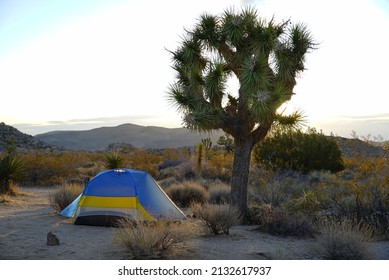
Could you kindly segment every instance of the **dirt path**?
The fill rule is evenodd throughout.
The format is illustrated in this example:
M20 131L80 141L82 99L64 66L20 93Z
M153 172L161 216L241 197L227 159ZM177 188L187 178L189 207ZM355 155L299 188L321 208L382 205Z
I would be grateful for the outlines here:
M22 188L21 191L24 195L11 198L11 203L0 205L0 259L112 259L119 259L123 258L120 247L112 243L113 229L104 227L77 226L73 225L72 221L57 215L50 206L48 197L50 192L55 190L52 188L37 188ZM57 235L60 240L60 246L47 246L47 233L50 231Z

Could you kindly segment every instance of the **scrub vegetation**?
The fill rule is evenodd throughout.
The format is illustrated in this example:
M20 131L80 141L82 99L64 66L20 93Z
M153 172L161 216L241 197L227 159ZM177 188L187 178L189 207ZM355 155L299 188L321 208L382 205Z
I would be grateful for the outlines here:
M78 197L82 192L84 188L84 185L79 183L63 183L60 188L55 191L49 196L50 204L55 211L59 213Z
M326 162L321 166L307 170L290 168L289 164L272 165L255 155L250 163L250 174L248 182L248 210L246 223L255 226L259 231L280 236L294 236L316 240L317 244L312 251L312 258L325 259L349 259L374 258L370 247L373 241L389 240L389 171L388 151L383 148L379 149L357 139L343 139L329 135L324 138L320 135L313 144L307 146L311 152L305 151L297 147L293 153L298 156L299 151L313 162L321 163L316 157L327 153L317 153L317 149L330 146L340 157L335 160L343 165L340 171L326 170ZM203 232L204 225L209 234L229 234L231 228L240 223L241 214L229 205L232 160L230 146L208 144L206 153L202 152L202 173L197 173L198 150L194 147L176 149L170 148L155 150L134 149L118 151L115 155L122 160L122 167L140 169L150 172L170 198L186 213L189 218L180 225L158 222L150 224L123 224L116 239L132 252L131 258L143 258L166 257L173 252L168 248L182 248L184 243L183 223L191 223L192 231ZM106 168L107 157L113 152L64 151L60 152L26 152L14 153L23 167L17 177L13 176L13 184L27 186L58 186L57 191L52 193L50 200L52 207L59 212L79 195L86 181ZM263 145L268 145L267 149L277 151L272 158L276 162L283 162L282 146L269 135ZM309 137L314 133L310 130L306 132L288 133L288 142L297 143L293 137ZM13 193L5 192L2 196L0 203L9 203ZM147 236L142 233L152 226L160 236ZM7 156L3 151L0 160L7 160ZM286 152L290 152L290 146L285 145Z

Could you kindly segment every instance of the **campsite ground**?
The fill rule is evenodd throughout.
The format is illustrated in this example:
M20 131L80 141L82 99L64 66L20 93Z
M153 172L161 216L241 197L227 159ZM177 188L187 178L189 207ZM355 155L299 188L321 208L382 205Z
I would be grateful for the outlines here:
M105 259L125 259L126 255L122 248L113 242L113 228L74 225L71 220L62 217L55 213L49 203L49 194L56 189L44 187L25 187L20 189L22 195L11 197L9 203L0 203L0 259L12 259L21 260L26 259L49 260L75 260L90 259L94 260ZM188 242L186 250L176 258L192 259L316 259L312 254L314 239L301 239L289 237L278 237L262 233L251 226L239 226L232 229L229 236L218 236L198 237ZM389 259L389 241L384 242L377 242L373 244L377 259ZM46 246L46 236L50 230L60 238L60 246Z

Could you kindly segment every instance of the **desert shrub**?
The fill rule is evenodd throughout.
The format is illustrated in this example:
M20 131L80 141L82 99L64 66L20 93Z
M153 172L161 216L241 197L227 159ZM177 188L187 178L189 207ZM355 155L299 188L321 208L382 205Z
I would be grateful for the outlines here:
M163 189L165 189L172 185L177 184L179 184L179 181L174 177L168 177L164 179L158 181L159 186Z
M176 180L180 178L180 177L176 168L172 167L169 167L159 170L159 173L157 179L159 180L163 180L167 178L175 178Z
M254 203L270 204L274 206L277 206L283 203L289 199L291 195L290 189L292 185L289 180L284 180L279 178L273 177L267 182L263 185L259 186L250 186L249 191L249 196L250 200L256 202Z
M0 194L8 194L13 195L18 193L17 188L16 181L22 178L25 174L24 162L21 157L15 154L7 154L4 158L0 159Z
M369 242L373 241L372 236L372 231L367 227L347 221L337 222L326 222L320 227L319 232L320 233L315 236L317 243L314 249L315 253L322 259L335 260L362 260L374 258L373 252Z
M80 195L84 188L84 185L80 184L75 184L65 183L59 187L59 189L54 192L50 194L49 199L51 207L57 212L60 212L65 208L71 203Z
M341 153L335 141L329 137L317 132L313 129L309 129L307 133L293 130L283 131L277 131L260 143L254 150L254 156L255 160L258 165L263 165L274 170L280 169L285 170L293 170L305 173L315 170L328 170L332 172L337 172L344 169Z
M179 160L175 161L164 161L161 165L165 168L160 168L159 170L158 179L161 180L166 178L173 177L180 181L185 180L192 179L195 177L193 161L185 160Z
M11 200L9 196L5 194L1 194L0 197L0 204L6 204L11 202Z
M217 204L222 204L229 203L230 198L230 186L222 182L218 181L209 186L208 193L208 200L210 203Z
M327 204L326 216L330 219L340 221L346 219L351 221L369 226L374 233L375 237L385 239L389 237L389 186L376 178L370 178L370 180L362 182L351 183L338 189L331 194L329 202Z
M104 154L98 153L93 153L81 151L66 151L62 152L31 152L23 154L23 159L25 163L26 176L25 177L25 184L34 185L60 185L64 179L73 178L78 178L82 179L86 177L95 175L97 170L101 170L101 166L97 165L102 162L104 158Z
M260 229L268 233L276 235L291 236L310 236L313 232L313 228L312 224L306 216L302 213L297 212L293 212L282 206L274 207L269 204L263 204L255 207L251 207L250 214L250 218L251 222L255 222L259 224Z
M106 169L110 169L123 168L124 158L120 154L116 153L110 153L105 156L105 159L103 164Z
M159 155L157 153L150 151L136 149L131 152L131 153L127 155L126 159L125 159L128 166L130 168L138 170L143 170L149 173L152 177L157 178L159 173L158 169L158 165L160 164L161 159Z
M352 179L339 176L332 178L332 181L327 180L324 184L320 182L315 184L321 187L315 189L317 200L320 205L322 216L327 219L339 221L345 220L349 220L355 223L362 224L370 227L373 232L375 237L381 239L385 239L389 237L389 185L387 181L387 170L381 170L382 166L375 172L368 173L362 172L355 172ZM367 164L370 171L372 166L361 161L359 164L353 163L353 169L357 170L359 165L364 170Z
M124 246L132 259L148 259L163 258L176 253L180 249L184 247L184 242L190 237L196 234L196 230L189 221L174 222L170 221L146 221L120 220L118 229L115 229L114 236L114 242L123 246Z
M190 210L193 214L193 216L203 221L213 234L217 235L220 234L229 234L230 227L240 224L242 220L242 216L237 209L227 204L207 204L209 203L203 205L199 204L192 204Z
M304 176L296 172L286 172L278 171L269 176L264 180L260 181L259 183L252 181L249 190L249 199L255 203L260 204L270 204L274 206L278 206L291 199L299 197L303 194L305 190L308 190L312 188L312 185L308 183Z
M193 179L195 176L194 169L194 165L193 161L185 161L183 162L175 167L175 168L177 172L177 177L175 177L179 180L185 180Z
M186 181L180 184L175 184L165 189L166 194L177 204L182 207L189 207L193 203L205 203L207 200L208 194L205 188L199 184L193 181Z
M182 163L183 162L185 161L183 160L177 160L179 159L173 160L169 159L165 159L162 163L160 163L158 167L160 171L164 169L174 167Z
M208 158L204 165L202 172L202 176L206 178L213 179L218 179L224 181L229 181L231 177L232 171L233 154L227 154L222 151L210 150L208 153Z
M161 156L165 161L174 161L189 160L191 155L191 149L182 147L183 148L176 148L168 147L164 149L163 150Z

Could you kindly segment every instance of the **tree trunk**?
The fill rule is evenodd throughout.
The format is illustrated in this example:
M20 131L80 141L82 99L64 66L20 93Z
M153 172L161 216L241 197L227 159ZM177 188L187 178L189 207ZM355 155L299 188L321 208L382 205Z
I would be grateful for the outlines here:
M251 153L253 148L253 142L251 137L249 137L243 141L236 142L235 147L233 165L231 181L231 188L230 197L231 205L237 208L242 214L245 222L247 211L247 191L249 170L251 157Z

